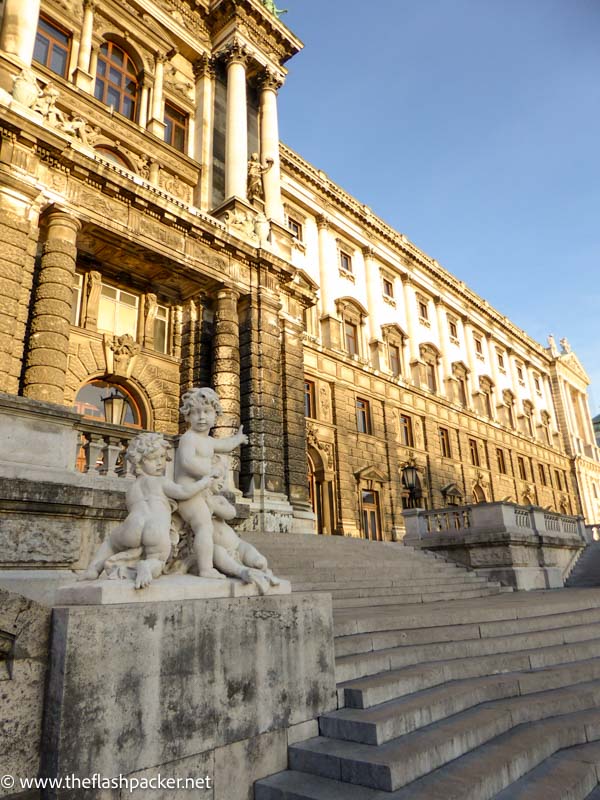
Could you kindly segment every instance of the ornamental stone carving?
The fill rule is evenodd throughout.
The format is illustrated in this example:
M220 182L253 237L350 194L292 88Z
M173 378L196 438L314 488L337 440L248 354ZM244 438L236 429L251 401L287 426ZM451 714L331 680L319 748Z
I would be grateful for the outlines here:
M140 345L134 339L130 334L125 334L118 336L111 337L104 333L103 341L106 369L106 374L124 378L130 378L135 364L135 361L141 349Z

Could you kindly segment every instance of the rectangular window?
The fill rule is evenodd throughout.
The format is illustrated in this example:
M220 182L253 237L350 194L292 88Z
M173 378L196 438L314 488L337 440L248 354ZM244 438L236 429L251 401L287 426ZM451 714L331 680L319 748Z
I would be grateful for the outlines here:
M112 333L116 335L129 334L137 340L138 297L130 293L102 283L98 315L98 330Z
M479 468L480 464L479 447L476 439L469 439L469 448L471 464Z
M389 355L390 369L393 375L397 377L401 375L401 360L400 347L396 345L392 344L388 345L389 349Z
M309 380L305 380L304 385L305 415L307 418L316 418L316 391L315 382Z
M34 47L33 60L49 69L62 77L66 77L69 59L71 37L66 31L40 15Z
M156 316L154 322L154 350L161 353L166 354L168 349L168 327L169 311L166 306L158 305Z
M361 495L362 503L363 527L363 531L365 538L375 541L382 539L380 522L379 499L379 494L375 491L362 491Z
M505 455L503 450L498 447L496 451L497 457L498 469L501 474L507 474L506 460Z
M555 477L555 483L556 487L559 491L563 491L563 485L562 478L561 474L559 470L555 469L554 473Z
M292 233L294 237L300 241L302 241L303 237L303 226L299 221L292 217L288 215L287 218L287 224L288 228Z
M358 330L356 325L348 321L344 321L345 343L347 352L351 355L358 355Z
M522 480L527 480L527 475L525 459L521 456L517 456L517 461L519 476Z
M540 379L537 375L535 376L534 377L534 385L536 392L537 393L541 395L541 386Z
M407 447L414 447L413 427L412 422L412 418L406 415L400 415L399 419L400 431L399 430L401 444Z
M439 431L441 448L442 457L447 458L451 458L451 451L450 434L448 429L440 427Z
M422 299L418 299L418 306L419 316L421 321L428 321L429 317L428 312L428 303Z
M437 379L436 374L437 368L435 363L426 363L425 366L426 376L426 380L427 386L430 391L435 393L437 390Z
M188 116L166 101L164 114L165 132L165 142L181 152L186 153L188 122Z
M458 340L458 330L457 325L455 321L451 319L448 320L449 334L452 340Z
M498 351L497 354L497 360L499 369L503 371L505 370L505 365L504 358L503 354Z
M481 337L474 335L473 337L475 348L476 354L479 356L483 357L483 345Z
M394 291L393 282L386 278L383 278L383 295L389 298L394 298Z
M543 486L547 486L547 481L546 470L544 465L540 463L539 465L538 463L538 469L540 481Z
M371 434L371 427L370 406L368 401L362 398L356 397L356 408L357 428L359 433L367 434Z
M457 381L458 401L461 406L466 407L467 405L467 387L465 378L459 377Z
M72 292L71 324L79 327L80 323L82 288L83 278L82 274L76 273L74 277Z
M340 263L340 268L348 272L352 272L352 257L346 252L340 249L339 253Z
M522 366L519 364L517 364L516 367L517 376L518 380L521 385L524 385L524 375Z

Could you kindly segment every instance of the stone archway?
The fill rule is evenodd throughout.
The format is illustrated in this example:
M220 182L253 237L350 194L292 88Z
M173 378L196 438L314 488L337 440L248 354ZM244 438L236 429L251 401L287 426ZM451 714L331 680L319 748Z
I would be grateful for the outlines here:
M334 531L334 513L333 474L328 469L324 459L324 454L317 448L309 445L307 452L309 494L312 508L315 515L316 534L327 535L332 535Z

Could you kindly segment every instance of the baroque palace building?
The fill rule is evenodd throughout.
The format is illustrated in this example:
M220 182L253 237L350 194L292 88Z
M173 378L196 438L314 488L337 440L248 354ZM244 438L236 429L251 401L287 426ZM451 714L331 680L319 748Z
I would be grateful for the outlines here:
M213 385L223 402L217 435L227 435L243 424L250 440L232 462L239 501L247 506L246 527L386 538L403 536L402 509L504 500L585 516L587 523L600 522L600 458L586 397L588 378L566 341L540 345L313 166L278 141L277 97L290 59L302 46L271 1L249 0L4 0L0 33L0 240L0 391L70 407L88 421L77 466L85 472L103 464L137 427L178 434L180 395L193 385ZM101 424L106 420L119 433L113 441Z

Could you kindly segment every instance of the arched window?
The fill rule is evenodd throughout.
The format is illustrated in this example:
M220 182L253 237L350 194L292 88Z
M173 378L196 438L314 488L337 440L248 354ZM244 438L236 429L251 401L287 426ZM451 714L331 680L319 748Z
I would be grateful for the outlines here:
M80 388L75 400L75 410L84 416L93 418L99 421L139 428L145 426L140 406L126 387L120 384L111 384L101 380L94 380Z
M104 43L101 47L98 55L97 74L95 89L95 97L132 121L136 118L139 88L137 76L138 72L132 59L125 51L116 44L110 41Z
M93 149L101 156L118 166L133 172L132 167L119 153L117 153L114 149L104 145L98 145Z

